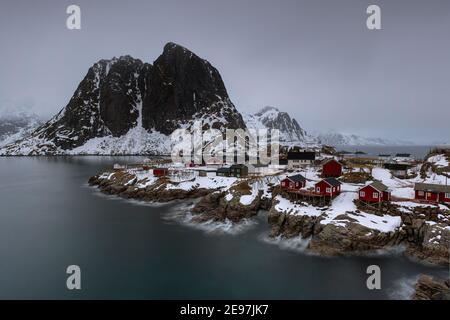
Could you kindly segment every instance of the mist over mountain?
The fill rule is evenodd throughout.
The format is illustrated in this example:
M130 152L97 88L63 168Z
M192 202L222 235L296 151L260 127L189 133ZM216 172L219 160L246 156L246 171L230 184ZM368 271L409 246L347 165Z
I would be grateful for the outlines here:
M308 134L299 124L296 119L292 118L287 112L280 111L277 107L267 106L254 114L244 113L242 114L248 128L259 129L277 129L280 133L280 144L286 145L310 146L318 144L318 142L316 138Z
M368 137L364 137L359 135L353 134L347 134L329 131L331 132L315 134L318 140L321 144L333 146L341 146L345 145L352 146L400 146L415 145L414 142L397 139L388 139Z
M33 112L26 108L20 107L8 106L6 107L0 106L0 147L14 142L20 139L29 134L40 125L43 123L42 119L37 115Z

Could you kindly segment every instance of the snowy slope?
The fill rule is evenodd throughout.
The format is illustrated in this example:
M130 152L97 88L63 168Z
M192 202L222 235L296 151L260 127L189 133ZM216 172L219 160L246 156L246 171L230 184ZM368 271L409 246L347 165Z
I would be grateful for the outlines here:
M317 134L317 138L321 143L325 145L336 146L346 145L357 146L385 146L408 145L414 145L414 143L410 141L376 138L364 137L353 134L348 134L333 132L331 131L327 133L321 133Z
M194 122L201 121L204 130L212 128L223 132L227 129L245 129L245 124L240 113L236 109L229 97L219 72L208 62L181 46L173 43L167 43L163 52L152 65L128 56L99 61L92 66L78 86L68 104L56 115L40 127L28 134L20 141L0 147L0 155L54 155L93 154L97 155L142 154L168 154L171 150L170 134L177 129L192 130Z
M41 119L35 114L29 111L22 108L13 108L9 107L0 110L0 147L14 142L23 138L28 135L42 123Z
M268 106L263 108L255 114L242 113L242 114L247 127L254 129L276 129L280 131L280 142L284 145L292 145L305 146L316 145L317 143L316 139L308 134L298 123L295 119L290 117L288 113L281 111L274 107Z

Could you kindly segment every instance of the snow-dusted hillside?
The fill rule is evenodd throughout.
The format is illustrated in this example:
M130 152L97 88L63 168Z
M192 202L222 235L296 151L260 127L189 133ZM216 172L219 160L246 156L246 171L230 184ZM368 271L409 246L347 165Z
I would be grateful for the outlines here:
M23 138L28 135L42 123L41 119L35 114L21 108L8 108L0 111L0 147L14 142Z
M316 139L308 134L298 123L295 118L291 118L287 112L283 112L274 107L266 106L256 113L254 114L243 113L243 117L247 127L255 129L261 129L265 128L270 129L276 129L280 131L280 141L282 145L310 146L318 144Z
M202 120L204 130L211 128L218 129L223 132L227 129L245 129L245 124L240 113L236 109L229 97L219 72L208 62L182 46L169 42L164 48L163 52L152 65L128 56L99 61L90 68L74 93L68 104L56 115L40 127L24 137L21 141L0 147L0 155L49 155L82 154L114 155L123 154L167 154L171 149L170 134L178 128L191 129L195 121Z
M410 141L376 138L364 137L353 134L346 134L334 132L330 132L326 133L321 133L317 134L317 138L321 144L333 146L351 145L352 146L385 146L408 145L414 145L414 143Z

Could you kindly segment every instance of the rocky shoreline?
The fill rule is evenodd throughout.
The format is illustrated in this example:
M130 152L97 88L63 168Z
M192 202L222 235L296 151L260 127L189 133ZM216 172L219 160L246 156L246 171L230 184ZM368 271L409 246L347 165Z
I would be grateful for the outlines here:
M415 286L415 292L412 299L417 300L450 300L450 279L445 280L443 279L439 279L426 275L421 275Z
M380 232L366 227L360 224L344 212L334 219L344 222L345 226L333 224L321 224L324 216L294 215L277 211L274 203L268 214L268 221L271 227L270 236L286 238L301 237L305 239L311 238L308 249L315 253L332 256L372 252L379 250L387 250L397 247L403 247L406 256L425 263L445 266L449 266L450 229L446 223L441 222L431 222L427 218L434 217L436 221L439 221L435 209L419 210L414 210L412 214L408 214L397 212L401 218L402 224L399 229L391 232ZM440 241L435 241L437 233ZM425 216L424 211L430 213Z
M263 199L259 193L249 205L241 205L238 198L244 193L234 190L234 196L231 200L226 200L226 193L217 188L213 189L199 188L193 188L189 190L175 189L167 189L165 188L169 182L167 178L161 178L144 188L137 186L137 179L131 174L123 172L116 172L106 178L105 175L97 175L90 178L88 182L90 186L96 186L104 193L125 198L130 198L144 201L164 203L176 200L195 199L200 199L195 204L191 212L195 214L193 221L199 223L211 220L214 221L224 221L227 219L235 223L239 222L244 219L256 216L259 210L267 206L268 202Z
M390 233L371 229L359 223L353 217L343 212L334 218L339 224L323 224L326 215L313 216L292 214L281 212L276 209L277 201L275 196L284 194L276 187L272 189L272 197L267 197L259 190L251 202L243 204L239 201L241 197L250 193L248 181L244 180L225 191L219 187L215 188L203 188L194 186L188 190L178 189L177 184L164 177L159 178L154 181L139 180L135 175L126 171L116 171L94 176L89 179L89 184L98 187L102 192L122 197L155 202L168 202L174 200L197 199L192 210L193 222L199 223L210 221L222 222L228 219L235 223L256 216L259 210L268 210L267 220L271 230L269 236L273 238L280 237L286 239L297 237L305 239L311 239L307 249L315 253L329 256L357 254L402 247L407 256L422 262L438 265L449 265L450 228L447 220L443 221L439 210L431 208L416 208L408 213L403 212L399 207L394 205L385 209L391 215L401 217L401 226Z

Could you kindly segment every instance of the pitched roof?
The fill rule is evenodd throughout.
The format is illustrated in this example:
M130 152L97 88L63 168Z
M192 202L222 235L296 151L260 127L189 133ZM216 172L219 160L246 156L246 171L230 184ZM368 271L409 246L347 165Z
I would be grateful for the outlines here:
M247 166L243 164L233 164L232 166L231 164L231 169L239 169L246 168Z
M326 178L322 180L317 183L321 183L319 182L323 181L330 185L334 187L336 187L342 184L341 183L341 182L334 178Z
M297 182L306 181L306 179L303 175L299 174L291 176L290 176L285 179L288 179L292 181Z
M389 191L388 190L389 188L385 185L379 181L375 181L368 186L370 186L381 192Z
M410 166L406 164L394 163L385 163L384 166L385 169L394 170L407 170L409 167Z
M340 162L333 158L327 158L322 161L322 165L324 165L331 162L335 162L342 166L342 164Z
M315 152L288 152L287 160L315 160Z
M418 191L424 191L439 192L450 193L450 186L446 185L431 184L423 183L416 183L414 189Z

